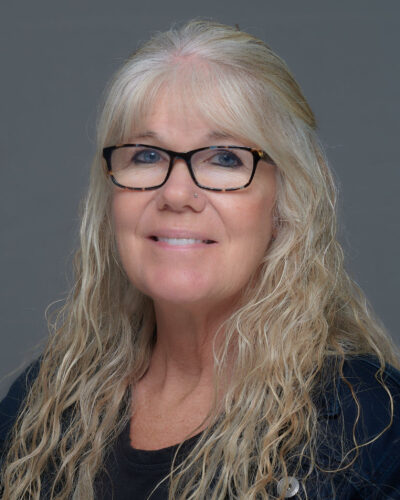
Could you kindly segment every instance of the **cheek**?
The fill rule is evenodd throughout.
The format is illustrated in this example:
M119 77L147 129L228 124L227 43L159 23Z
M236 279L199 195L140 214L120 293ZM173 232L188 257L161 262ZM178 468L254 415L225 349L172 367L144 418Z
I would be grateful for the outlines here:
M135 236L137 232L137 228L139 221L139 214L142 212L136 200L131 196L125 196L132 193L122 191L117 193L113 197L111 207L111 211L113 228L119 254L122 260L124 261L124 254L127 252L131 253L134 248L132 248L135 243ZM125 262L122 263L125 267Z
M263 258L268 247L272 236L272 212L269 206L267 211L264 206L262 207L253 207L256 209L248 213L248 215L244 221L243 232L245 236L245 251L244 258L251 256L259 263Z
M232 254L226 261L235 263L235 272L238 278L241 282L245 282L249 277L257 268L262 261L271 239L272 235L272 215L274 203L273 192L271 196L257 195L255 194L245 202L244 200L232 209L229 215L230 233L232 245L230 246Z
M112 220L117 240L122 232L128 231L133 233L136 229L139 222L140 216L143 212L144 207L141 199L135 195L135 193L120 190L114 193L112 200L111 207Z
M272 226L273 212L275 201L275 191L274 186L268 186L268 189L263 190L259 189L254 190L248 198L244 200L238 200L238 204L232 212L232 227L236 227L236 231L238 235L243 235L252 246L266 248L270 240L272 233Z

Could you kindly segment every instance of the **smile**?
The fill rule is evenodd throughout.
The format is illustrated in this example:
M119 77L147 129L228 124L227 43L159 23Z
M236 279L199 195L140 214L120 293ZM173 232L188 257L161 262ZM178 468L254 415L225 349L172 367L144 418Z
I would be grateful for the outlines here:
M216 243L212 240L205 240L190 238L175 238L159 237L153 236L150 238L154 241L158 241L166 243L169 245L176 246L192 245L199 244L209 244Z

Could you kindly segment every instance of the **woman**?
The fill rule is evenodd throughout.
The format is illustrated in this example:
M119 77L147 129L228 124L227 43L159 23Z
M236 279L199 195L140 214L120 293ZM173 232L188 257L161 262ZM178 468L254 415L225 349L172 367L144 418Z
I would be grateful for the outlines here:
M4 498L63 498L242 499L271 498L400 498L398 441L400 429L398 413L400 379L393 345L366 307L364 296L343 270L341 249L335 238L335 189L315 132L315 118L285 64L262 41L228 26L197 21L154 37L130 58L112 82L99 124L98 147L82 223L81 246L76 262L76 284L43 355L14 385L2 406L4 447L8 450L2 467Z

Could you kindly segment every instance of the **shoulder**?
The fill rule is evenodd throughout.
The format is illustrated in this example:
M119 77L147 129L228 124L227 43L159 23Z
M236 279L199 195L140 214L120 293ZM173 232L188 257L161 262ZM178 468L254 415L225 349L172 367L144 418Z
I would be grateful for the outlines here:
M343 376L338 378L336 382L336 401L345 419L344 411L354 407L366 433L372 438L377 433L383 430L384 426L400 431L400 371L390 365L386 364L382 372L379 359L373 356L358 356L345 360L343 367Z
M382 372L379 360L371 355L349 357L344 360L342 371L340 371L337 362L328 363L324 371L324 378L327 379L324 393L318 392L319 396L318 403L322 416L333 417L343 413L344 409L356 399L364 413L370 411L375 416L380 409L386 414L388 402L396 406L400 405L400 371L386 363ZM369 405L373 401L385 402L384 409Z
M380 362L375 356L369 355L364 355L362 356L356 356L347 358L344 363L343 371L346 378L350 378L357 384L366 384L372 389L382 387L382 384L378 382L378 378L377 375L381 368ZM382 375L384 381L398 394L400 391L400 371L386 362Z
M343 442L350 451L349 457L355 461L353 469L358 479L354 480L354 485L363 498L376 498L369 491L377 491L386 498L400 498L400 371L388 364L382 372L379 360L372 356L358 356L345 359L342 375L337 376L325 400L326 404L322 413L322 419L325 423L324 428L336 439L335 450L342 452Z
M4 399L0 403L0 447L6 439L8 434L15 422L21 407L34 381L38 375L40 367L40 358L28 366L13 383Z

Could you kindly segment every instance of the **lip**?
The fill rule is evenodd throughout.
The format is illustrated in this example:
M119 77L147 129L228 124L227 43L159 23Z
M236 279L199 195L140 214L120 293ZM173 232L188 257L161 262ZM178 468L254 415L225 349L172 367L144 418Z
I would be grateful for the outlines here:
M160 230L155 230L148 234L147 238L157 244L164 246L179 248L205 246L209 246L218 242L208 234L201 232L193 231L189 230L165 229ZM168 244L168 242L160 241L161 238L176 239L189 239L198 240L194 243L190 243L186 245L185 244L177 246Z

